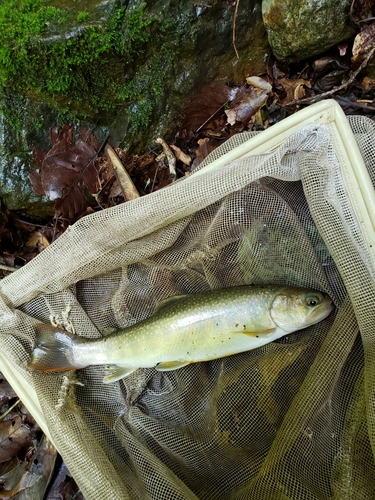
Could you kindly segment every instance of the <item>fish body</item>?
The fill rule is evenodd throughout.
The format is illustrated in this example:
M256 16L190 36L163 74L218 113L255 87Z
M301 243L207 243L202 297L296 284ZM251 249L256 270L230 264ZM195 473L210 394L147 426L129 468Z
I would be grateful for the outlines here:
M329 296L317 291L288 286L268 285L264 286L239 286L172 298L162 302L151 317L134 325L99 339L91 340L69 334L63 329L44 324L36 326L39 342L33 352L29 366L35 369L50 371L58 371L83 368L90 365L109 365L104 382L112 382L128 375L138 368L156 367L160 371L173 370L191 363L215 359L260 347L285 335L319 322L331 312L333 306Z

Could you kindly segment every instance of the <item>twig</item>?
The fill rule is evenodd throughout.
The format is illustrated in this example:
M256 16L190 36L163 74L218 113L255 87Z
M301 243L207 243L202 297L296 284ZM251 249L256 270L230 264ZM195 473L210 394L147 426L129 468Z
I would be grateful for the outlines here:
M240 0L236 0L236 2L234 16L232 28L232 44L236 54L237 58L238 60L239 58L238 52L237 50L235 41L236 23L238 11Z
M229 101L227 101L223 104L201 125L200 126L194 133L195 134L199 133L199 131L203 129L206 124L209 123L212 118L227 104L228 104Z
M35 223L22 220L17 217L13 216L14 220L15 220L23 224L24 224L37 227L44 229L49 225L45 224L46 225L37 224Z
M2 264L0 264L0 269L3 270L11 272L17 271L17 268L9 266Z
M52 237L51 242L53 243L55 241L57 228L58 218L55 214L55 222L54 224Z
M356 0L352 0L349 13L349 17L351 22L358 28L359 28L359 23L355 20L353 15L354 9L354 5Z
M332 95L337 92L344 89L353 83L355 79L358 75L367 65L369 61L375 52L375 43L364 60L354 73L353 72L348 81L338 87L332 89L321 94L317 94L313 96L297 100L291 101L281 107L286 107L302 103L307 103L315 100L320 99L329 95Z
M160 137L156 139L157 143L162 145L163 149L168 161L168 164L170 172L170 178L175 179L177 175L176 168L176 158L168 144L167 144L165 140Z
M156 180L157 174L159 167L159 165L157 165L154 176L153 181L150 192L153 192Z
M125 199L128 201L141 197L140 196L134 184L125 168L116 153L110 145L106 145L105 150L107 156L113 168L114 172L123 192Z
M20 402L20 399L19 399L9 408L1 415L0 416L0 421L4 419Z
M171 144L170 146L172 150L173 150L175 154L177 159L179 160L187 166L190 166L191 162L191 157L185 153L178 147L175 145Z
M102 142L98 150L93 156L87 163L81 172L81 176L83 174L91 163L97 159L100 153L103 149L109 137L109 135L108 133Z

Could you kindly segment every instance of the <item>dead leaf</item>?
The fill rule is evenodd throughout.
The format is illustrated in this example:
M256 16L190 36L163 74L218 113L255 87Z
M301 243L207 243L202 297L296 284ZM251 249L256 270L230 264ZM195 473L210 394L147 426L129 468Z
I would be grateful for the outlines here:
M77 486L73 479L71 474L68 469L65 463L63 463L60 468L59 471L46 495L45 500L70 499L74 496L75 500L84 500L83 495L79 491Z
M114 198L123 195L123 193L120 185L118 180L116 179L112 185L109 193L108 198Z
M214 139L210 138L205 138L203 139L199 139L198 142L199 147L196 149L195 154L196 152L196 157L193 163L192 170L198 166L218 145L218 141Z
M268 98L268 91L264 90L260 90L253 87L240 87L236 93L234 100L230 104L230 110L225 110L230 126L235 124L235 122L240 122L244 128L256 112L257 112L259 108L265 104Z
M369 91L374 90L375 86L375 79L371 78L370 79L367 75L366 77L364 77L361 83L362 88L367 91Z
M354 40L352 52L352 63L356 65L360 64L365 58L367 54L373 46L375 42L375 23L373 23L368 26L363 27L361 31L356 36Z
M305 88L303 87L311 88L311 84L310 81L303 79L295 79L283 78L279 80L279 82L287 93L286 97L280 102L284 105L294 100L297 100L305 97Z
M7 404L10 399L17 398L17 396L13 389L7 381L2 375L0 372L0 412L2 413L6 410L2 407L6 404Z
M203 125L221 109L228 100L230 100L231 88L221 83L214 83L202 88L196 96L184 110L181 116L175 133L175 137L187 140L192 138L199 128Z
M33 248L38 248L40 252L41 251L47 247L48 247L50 243L49 242L48 240L41 231L35 231L31 233L29 238L26 244L26 246Z
M345 74L349 73L350 67L350 62L348 57L341 57L338 55L326 55L314 61L312 66L314 70L311 76L311 79L314 90L321 92L327 91L340 84Z
M0 463L4 462L16 455L22 450L26 451L28 447L32 445L30 429L28 425L23 424L22 420L19 416L15 416L8 420L0 421Z
M19 492L21 488L20 485L23 475L28 464L26 460L21 461L16 457L14 457L6 463L4 468L2 467L0 474L0 498L9 498L13 496Z
M73 220L78 218L89 206L84 193L86 188L92 193L97 193L100 186L98 175L99 168L96 162L96 157L100 146L94 135L87 129L82 129L78 139L74 141L74 127L64 124L60 130L55 126L50 129L50 139L53 146L47 153L37 149L33 149L33 156L40 169L34 171L29 174L30 181L36 194L44 194L51 200L55 200L55 209L63 219Z

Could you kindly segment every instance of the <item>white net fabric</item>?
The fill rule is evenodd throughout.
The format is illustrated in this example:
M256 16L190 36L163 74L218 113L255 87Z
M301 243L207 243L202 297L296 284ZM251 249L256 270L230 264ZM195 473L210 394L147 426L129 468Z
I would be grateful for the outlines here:
M35 388L53 439L87 499L296 499L371 499L375 497L375 471L373 453L375 433L374 271L368 249L343 181L338 156L330 130L323 125L308 125L265 155L247 155L223 167L194 175L156 193L84 218L68 229L58 240L24 268L0 282L0 327L3 351L16 372ZM74 326L76 334L95 339L106 327L125 327L149 316L157 303L165 297L248 283L279 283L317 288L331 295L336 305L335 313L319 324L252 351L163 373L151 369L139 370L115 384L103 385L104 365L62 374L36 372L27 368L35 338L34 325L40 322L50 323L50 315ZM349 121L372 179L375 175L374 124L367 118L351 117ZM206 159L203 166L253 136L245 133L234 137Z

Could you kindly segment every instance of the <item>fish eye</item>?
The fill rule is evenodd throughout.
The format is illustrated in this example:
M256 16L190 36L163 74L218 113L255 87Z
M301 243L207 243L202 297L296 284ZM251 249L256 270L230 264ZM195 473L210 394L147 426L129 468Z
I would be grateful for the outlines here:
M312 307L313 307L319 304L320 302L320 298L317 296L311 296L306 299L306 305Z

